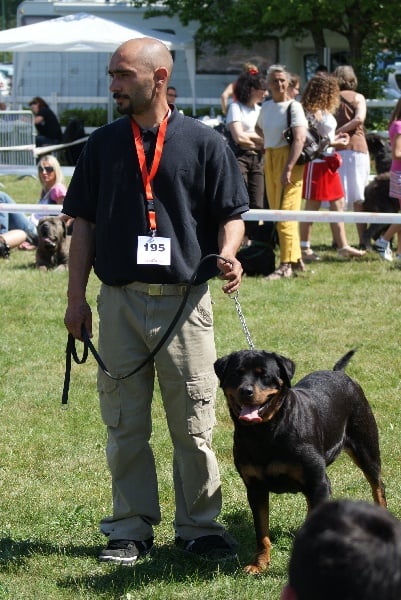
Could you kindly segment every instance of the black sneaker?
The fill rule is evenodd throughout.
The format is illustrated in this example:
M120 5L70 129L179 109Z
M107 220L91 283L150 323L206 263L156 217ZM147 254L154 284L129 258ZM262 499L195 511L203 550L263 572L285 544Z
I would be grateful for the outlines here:
M109 562L122 565L133 565L139 557L148 553L151 549L153 545L153 537L143 541L125 540L110 540L106 548L102 550L99 556L99 561L104 562Z
M237 553L235 543L227 541L222 535L207 535L191 540L183 540L177 536L175 543L183 548L182 549L190 554L209 560L225 560L237 557Z
M2 236L0 236L0 258L8 259L10 255L10 249L9 247Z

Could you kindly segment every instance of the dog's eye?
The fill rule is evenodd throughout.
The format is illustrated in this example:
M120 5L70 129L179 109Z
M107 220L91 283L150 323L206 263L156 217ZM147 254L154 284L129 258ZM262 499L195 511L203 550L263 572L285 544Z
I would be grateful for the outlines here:
M254 374L259 377L261 377L265 376L265 370L262 368L255 368L254 370Z

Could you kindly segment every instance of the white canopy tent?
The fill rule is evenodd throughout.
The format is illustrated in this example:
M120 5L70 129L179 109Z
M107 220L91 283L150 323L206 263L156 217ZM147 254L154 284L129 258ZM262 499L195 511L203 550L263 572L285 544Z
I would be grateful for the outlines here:
M121 43L133 38L152 37L161 41L171 50L183 50L185 54L192 96L193 111L195 115L195 48L193 40L185 40L177 38L177 36L154 30L139 30L118 24L107 19L84 13L77 13L54 19L50 19L33 24L0 31L0 50L14 53L49 52L103 52L112 53Z

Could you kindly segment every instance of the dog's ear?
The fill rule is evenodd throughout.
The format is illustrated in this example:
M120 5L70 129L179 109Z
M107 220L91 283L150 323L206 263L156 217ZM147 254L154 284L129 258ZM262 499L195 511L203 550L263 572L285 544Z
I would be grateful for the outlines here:
M217 376L221 384L223 381L227 367L228 364L230 360L231 355L227 355L216 360L214 364L214 369Z
M280 375L284 383L287 387L291 387L291 381L294 375L295 371L295 363L290 359L278 354L274 353L274 356L276 360L280 370Z
M67 227L65 221L61 219L59 219L62 225L63 231L63 238L66 238L67 236Z

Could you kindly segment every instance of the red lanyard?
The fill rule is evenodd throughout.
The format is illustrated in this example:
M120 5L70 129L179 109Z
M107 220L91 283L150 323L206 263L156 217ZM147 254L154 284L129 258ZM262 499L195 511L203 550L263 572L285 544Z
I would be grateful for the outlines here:
M156 232L156 216L153 193L151 183L156 174L160 163L166 132L168 119L170 112L169 110L168 113L160 124L157 136L154 156L150 173L148 172L143 144L140 129L136 122L131 118L131 122L134 140L140 167L141 174L147 201L148 217L150 230L154 236Z

